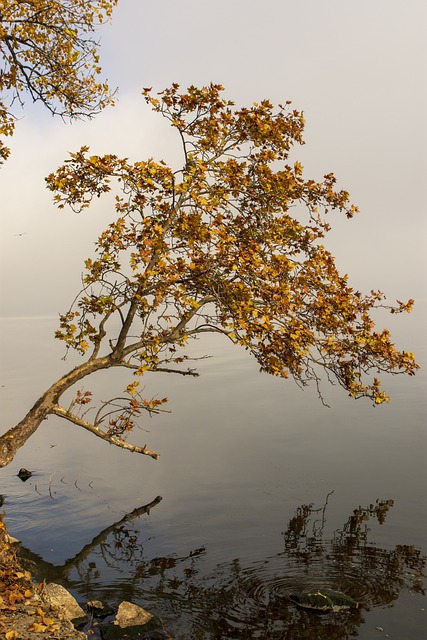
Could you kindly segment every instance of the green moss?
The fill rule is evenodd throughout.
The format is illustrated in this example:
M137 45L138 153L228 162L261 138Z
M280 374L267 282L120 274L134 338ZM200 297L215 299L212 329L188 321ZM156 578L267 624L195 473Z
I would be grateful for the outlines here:
M359 605L354 599L342 593L324 589L310 592L289 595L290 601L301 607L310 609L328 611L336 611L353 608L357 608Z

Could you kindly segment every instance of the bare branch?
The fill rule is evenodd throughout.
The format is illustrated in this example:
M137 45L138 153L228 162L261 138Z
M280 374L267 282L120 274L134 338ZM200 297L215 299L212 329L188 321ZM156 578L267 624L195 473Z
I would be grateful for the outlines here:
M193 369L188 368L187 370L182 370L170 368L162 367L153 367L147 371L150 371L155 372L172 373L181 374L179 375L188 376L199 377L199 373Z
M138 453L149 456L157 460L160 456L160 454L154 451L147 449L146 445L142 447L128 443L118 438L109 435L94 425L69 412L58 404L52 408L51 413L63 418L87 430L109 443L132 452Z

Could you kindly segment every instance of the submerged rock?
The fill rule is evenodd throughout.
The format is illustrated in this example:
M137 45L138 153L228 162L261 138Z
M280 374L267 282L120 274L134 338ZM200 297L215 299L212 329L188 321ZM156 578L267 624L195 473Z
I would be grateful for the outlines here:
M20 479L24 482L28 480L32 475L32 472L28 470L25 468L21 468L17 474Z
M95 617L102 619L114 614L115 610L109 604L99 600L94 600L87 602L86 606L89 612Z
M103 640L103 637L100 624L98 622L91 620L84 626L82 630L86 638L90 638L90 640Z
M324 589L319 589L315 591L289 595L289 600L298 606L303 608L321 611L331 611L335 612L360 607L359 603L352 598L340 592Z

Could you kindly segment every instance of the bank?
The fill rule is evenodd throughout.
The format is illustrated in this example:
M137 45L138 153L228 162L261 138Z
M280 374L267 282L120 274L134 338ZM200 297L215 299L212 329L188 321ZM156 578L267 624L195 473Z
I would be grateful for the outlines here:
M66 589L60 585L55 584L35 583L30 572L24 567L19 558L19 545L10 537L0 513L0 638L7 640L84 640L100 638L107 640L118 638L143 638L147 640L173 640L171 635L165 630L160 619L132 603L122 602L115 613L102 620L89 622L90 618ZM86 629L81 632L77 627Z

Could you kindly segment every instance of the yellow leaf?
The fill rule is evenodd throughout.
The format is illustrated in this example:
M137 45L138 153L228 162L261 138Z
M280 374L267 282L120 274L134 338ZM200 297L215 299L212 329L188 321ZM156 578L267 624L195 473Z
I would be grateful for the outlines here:
M296 175L300 175L302 174L303 166L300 162L296 161L294 164L294 168Z
M5 636L6 640L12 640L16 638L18 638L18 634L16 631L12 630L7 632L6 631Z
M20 602L23 598L21 594L19 593L11 593L9 596L9 601L11 605L14 605L17 601Z
M34 622L34 624L29 629L29 631L33 631L37 633L41 633L45 631L47 628L45 625Z

